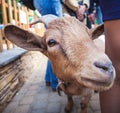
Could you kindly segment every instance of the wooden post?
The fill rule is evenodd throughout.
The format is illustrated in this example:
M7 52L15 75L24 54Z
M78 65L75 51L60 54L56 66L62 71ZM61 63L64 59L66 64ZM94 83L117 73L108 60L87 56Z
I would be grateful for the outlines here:
M11 0L8 0L8 7L9 11L8 9L9 15L9 22L12 23L13 14L12 11L12 7Z
M13 9L14 13L15 23L17 26L17 20L18 22L17 17L17 12L16 1L14 1L13 3L14 11Z
M3 45L2 36L3 38L2 34L2 30L0 30L0 52L4 51L3 50Z
M5 1L6 0L2 0L2 12L3 24L6 25L7 25L8 21L7 20L7 14L6 9L7 5ZM8 49L10 49L10 41L6 39L7 50Z
M6 25L7 24L7 20L6 9L6 5L5 0L0 1L2 2L2 14L3 24Z
M2 7L2 17L3 23L1 24L6 25L9 23L14 24L15 24L21 27L21 28L28 29L29 29L29 25L28 18L30 16L34 16L33 12L26 8L27 7L21 6L20 7L16 5L16 0L0 0L0 4ZM25 23L20 22L20 16L19 18L20 14L20 10L23 10L26 14L27 22ZM12 48L10 47L11 45L11 43L14 48L14 44L12 44L9 40L8 41L6 38L5 43L7 47L7 49L8 49ZM0 52L2 49L4 48L2 48L4 40L3 42L2 38L1 36L0 43ZM39 30L36 30L36 34L38 31ZM40 34L40 31L39 32Z

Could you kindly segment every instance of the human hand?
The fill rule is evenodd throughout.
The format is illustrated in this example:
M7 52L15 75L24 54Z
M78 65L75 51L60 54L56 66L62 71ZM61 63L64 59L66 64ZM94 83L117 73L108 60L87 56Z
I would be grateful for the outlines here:
M96 18L95 14L93 13L92 13L89 15L88 16L89 21L94 23Z

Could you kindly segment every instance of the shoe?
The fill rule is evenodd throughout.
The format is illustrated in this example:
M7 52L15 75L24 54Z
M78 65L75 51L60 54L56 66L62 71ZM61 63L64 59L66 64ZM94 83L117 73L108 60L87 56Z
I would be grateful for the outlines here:
M50 82L46 81L45 84L46 82L46 86L50 86Z

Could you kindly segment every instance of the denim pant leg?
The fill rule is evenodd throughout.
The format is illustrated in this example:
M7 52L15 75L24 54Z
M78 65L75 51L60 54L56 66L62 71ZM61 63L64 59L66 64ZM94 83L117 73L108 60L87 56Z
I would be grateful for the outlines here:
M33 0L35 9L37 9L40 13L42 15L50 14L51 13L50 0Z
M34 5L37 10L41 13L41 15L51 14L61 17L62 15L62 7L60 1L61 0L34 0Z
M98 21L98 24L102 24L103 23L101 10L99 5L97 8L96 6L96 17Z
M62 17L62 6L60 2L60 0L51 0L51 8L52 14L53 14L59 17Z
M45 77L45 81L49 81L52 88L56 88L58 83L57 77L55 75L52 70L51 62L48 60L47 65L46 73Z
M62 7L60 1L61 0L34 0L34 5L37 10L43 15L49 14L53 14L60 17L62 16ZM52 67L50 61L48 60L46 72L45 76L45 80L49 82L50 82L52 88L56 88L56 87L58 83L58 81L52 70Z
M49 66L50 68L50 64L48 59L47 64L45 77L45 81L50 82L50 74L49 74L51 70L50 70Z
M53 73L51 68L50 79L50 84L52 88L56 88L58 84L58 80L54 73Z

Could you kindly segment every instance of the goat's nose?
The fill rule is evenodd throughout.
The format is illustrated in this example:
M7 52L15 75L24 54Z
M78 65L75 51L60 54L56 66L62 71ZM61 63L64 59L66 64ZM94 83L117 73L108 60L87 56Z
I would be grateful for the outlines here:
M104 62L94 62L94 66L98 68L104 73L108 74L112 79L114 74L114 69L112 63L110 62L102 63Z

